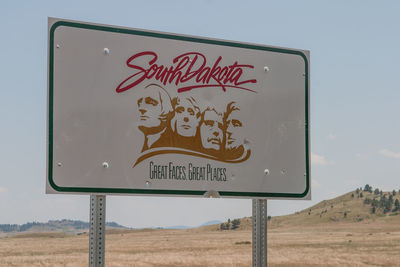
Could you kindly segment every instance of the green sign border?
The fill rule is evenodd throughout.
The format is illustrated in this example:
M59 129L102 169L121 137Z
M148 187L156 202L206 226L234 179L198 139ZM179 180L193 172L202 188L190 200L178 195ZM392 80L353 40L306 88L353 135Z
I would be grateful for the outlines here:
M306 171L305 175L306 181L306 187L303 193L291 193L245 192L219 191L220 196L258 198L304 198L308 193L310 189L309 150L309 63L306 55L300 51L249 44L245 44L220 40L204 39L197 37L191 37L161 33L150 32L146 31L95 25L75 22L63 21L56 21L50 29L49 44L49 72L48 111L48 175L49 183L53 189L59 192L70 193L92 193L129 194L166 195L197 196L203 196L207 191L183 190L166 190L144 189L108 188L76 187L63 187L56 185L53 179L53 102L54 93L53 91L54 79L54 35L57 28L61 26L102 31L143 36L192 42L224 46L235 47L257 50L288 54L298 55L302 57L305 63L305 115Z

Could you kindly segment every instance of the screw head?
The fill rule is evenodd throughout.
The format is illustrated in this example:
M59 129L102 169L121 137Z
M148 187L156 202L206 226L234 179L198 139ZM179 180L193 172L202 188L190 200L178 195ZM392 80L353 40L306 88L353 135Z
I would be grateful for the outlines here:
M104 48L104 54L108 55L110 52L109 48Z

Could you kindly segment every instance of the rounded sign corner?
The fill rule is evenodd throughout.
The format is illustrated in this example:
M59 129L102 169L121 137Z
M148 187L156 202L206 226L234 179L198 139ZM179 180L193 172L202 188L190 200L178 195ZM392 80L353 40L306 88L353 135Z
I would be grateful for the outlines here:
M56 29L61 26L64 26L65 22L60 20L56 20L56 22L55 20L51 26L50 30L50 34L53 35L54 35Z
M305 198L310 192L309 180L307 176L307 181L305 191L297 196L300 198Z
M52 175L48 177L48 182L52 190L54 190L58 192L63 192L63 191L62 187L59 186L54 182L53 177Z

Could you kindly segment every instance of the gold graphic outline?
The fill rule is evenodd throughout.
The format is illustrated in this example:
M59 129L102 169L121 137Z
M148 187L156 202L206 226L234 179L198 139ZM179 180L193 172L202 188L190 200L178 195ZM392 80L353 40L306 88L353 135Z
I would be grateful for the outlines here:
M200 157L203 158L214 160L227 163L240 163L245 161L249 158L251 154L251 150L246 150L246 154L241 158L234 160L226 160L209 155L193 151L186 150L172 149L165 149L161 150L151 151L144 154L137 159L133 166L133 168L141 162L149 158L157 155L168 154L181 154Z

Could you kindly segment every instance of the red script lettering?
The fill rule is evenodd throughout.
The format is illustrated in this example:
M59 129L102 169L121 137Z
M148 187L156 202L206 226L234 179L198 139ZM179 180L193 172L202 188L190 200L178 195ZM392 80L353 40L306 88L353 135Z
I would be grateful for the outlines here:
M173 59L171 66L166 66L157 64L158 56L154 51L144 51L136 54L127 59L126 64L128 67L137 71L121 82L116 89L116 92L120 93L128 90L138 85L145 80L150 79L154 79L160 82L164 85L170 84L174 84L178 87L177 92L186 92L197 88L212 87L220 87L224 92L228 88L235 88L250 91L256 93L255 91L242 86L249 83L256 83L257 79L242 80L242 76L246 69L254 69L253 65L240 64L236 61L232 64L228 66L224 66L220 65L223 57L219 56L212 65L207 65L207 59L203 54L196 52L191 52L180 55ZM196 85L184 86L185 82L194 81ZM146 66L142 67L136 63L138 61L145 62Z

